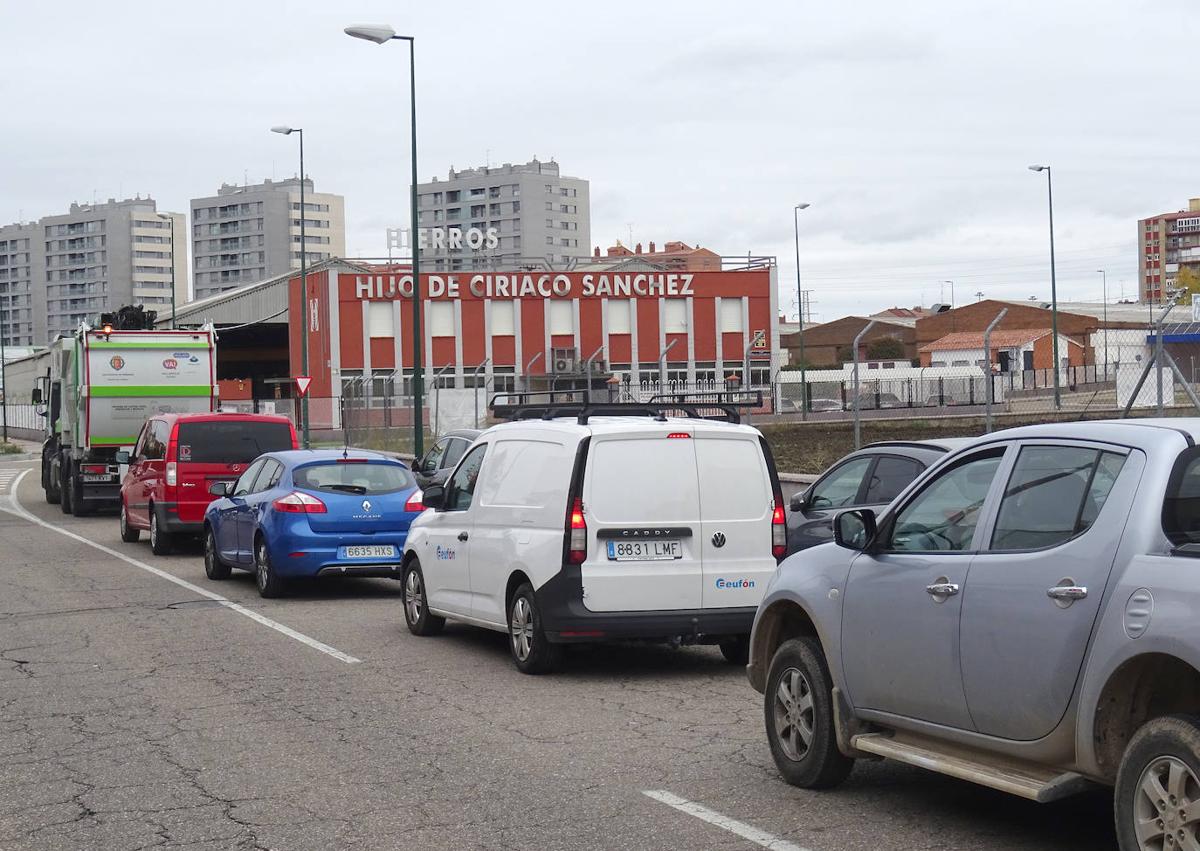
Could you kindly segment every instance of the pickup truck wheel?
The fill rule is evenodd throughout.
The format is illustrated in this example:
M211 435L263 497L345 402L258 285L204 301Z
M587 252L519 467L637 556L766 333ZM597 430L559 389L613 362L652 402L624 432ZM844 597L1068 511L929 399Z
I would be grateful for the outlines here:
M773 758L782 776L789 784L805 788L828 788L840 784L851 771L854 761L838 751L834 726L832 683L821 647L813 637L791 639L780 646L771 661L764 698L764 714L768 740Z
M524 583L516 589L509 604L508 620L511 655L518 670L527 674L539 674L551 672L558 664L561 653L561 647L548 641L545 635L533 587L528 583Z
M140 530L129 526L126 507L123 501L120 506L119 522L120 536L122 541L128 543L137 542L140 538Z
M212 526L206 526L204 546L204 560L206 576L211 580L224 580L229 578L231 574L231 567L222 561L219 555Z
M172 548L172 537L170 533L162 530L159 525L156 511L152 503L149 507L150 519L150 542L152 552L156 555L170 555Z
M61 504L61 488L58 482L52 481L51 471L49 463L43 461L42 470L42 483L45 495L46 502L52 505L57 504Z
M403 576L404 598L404 614L406 625L411 633L418 636L430 636L440 633L446 623L444 618L430 613L420 563L415 557L406 565Z
M1155 719L1140 727L1127 746L1118 771L1114 800L1116 827L1120 850L1127 851L1161 851L1165 849L1194 849L1200 847L1200 716L1175 715Z

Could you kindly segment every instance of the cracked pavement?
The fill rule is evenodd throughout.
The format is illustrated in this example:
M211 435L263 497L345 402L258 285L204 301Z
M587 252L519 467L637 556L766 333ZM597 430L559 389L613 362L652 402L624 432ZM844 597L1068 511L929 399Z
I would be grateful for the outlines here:
M74 519L45 504L33 473L19 487L23 507L40 517L217 593L362 660L351 666L84 544L0 511L0 849L300 849L421 847L441 849L754 848L750 842L655 802L641 791L662 788L813 851L897 849L1114 849L1109 796L1103 792L1045 806L893 763L860 763L842 788L817 794L787 787L777 777L763 736L760 698L715 649L624 646L574 649L560 675L533 678L515 672L503 636L452 623L439 638L415 638L403 627L398 584L387 580L336 580L304 585L283 600L261 600L245 572L223 583L206 580L198 546L156 559L145 543L122 544L112 515Z

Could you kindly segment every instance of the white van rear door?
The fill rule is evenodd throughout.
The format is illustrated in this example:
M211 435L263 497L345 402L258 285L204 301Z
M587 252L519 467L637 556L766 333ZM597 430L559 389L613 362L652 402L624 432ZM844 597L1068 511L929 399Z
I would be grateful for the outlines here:
M588 557L581 567L585 607L592 611L647 611L701 608L700 503L695 456L690 435L671 437L661 430L632 434L625 433L593 435L582 489L588 542Z
M707 608L758 606L768 580L776 569L776 561L773 555L771 522L773 501L769 471L757 438L747 434L719 435L698 434L694 441L700 482L701 522L700 545L702 560L702 607Z

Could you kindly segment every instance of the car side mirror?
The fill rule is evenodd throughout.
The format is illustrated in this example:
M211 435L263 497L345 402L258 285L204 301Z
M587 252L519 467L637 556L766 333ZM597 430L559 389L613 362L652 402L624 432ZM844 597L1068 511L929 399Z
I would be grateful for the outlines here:
M422 504L427 508L431 508L436 510L440 510L444 507L445 497L445 487L442 485L430 485L423 490Z
M835 518L833 526L834 540L838 546L857 551L865 551L876 535L876 520L874 511L870 509L857 509L840 512Z
M791 511L796 512L802 512L807 506L807 491L795 494L791 498L789 506Z
M115 455L115 460L117 464L125 465L129 464L131 457L130 452L126 450L119 450Z
M233 483L226 481L215 481L209 485L208 491L211 495L219 497L225 497L230 494L233 488Z

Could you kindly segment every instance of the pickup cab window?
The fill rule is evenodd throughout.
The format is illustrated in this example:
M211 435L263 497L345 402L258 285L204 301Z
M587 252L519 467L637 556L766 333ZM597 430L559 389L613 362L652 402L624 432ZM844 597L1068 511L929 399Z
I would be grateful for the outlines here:
M981 456L975 456L942 472L911 501L901 509L896 518L889 550L901 552L960 551L970 550L975 530L993 480L1003 458L1003 449Z
M1167 486L1163 509L1163 528L1169 540L1176 546L1200 544L1200 447L1194 447L1182 452L1175 464Z

